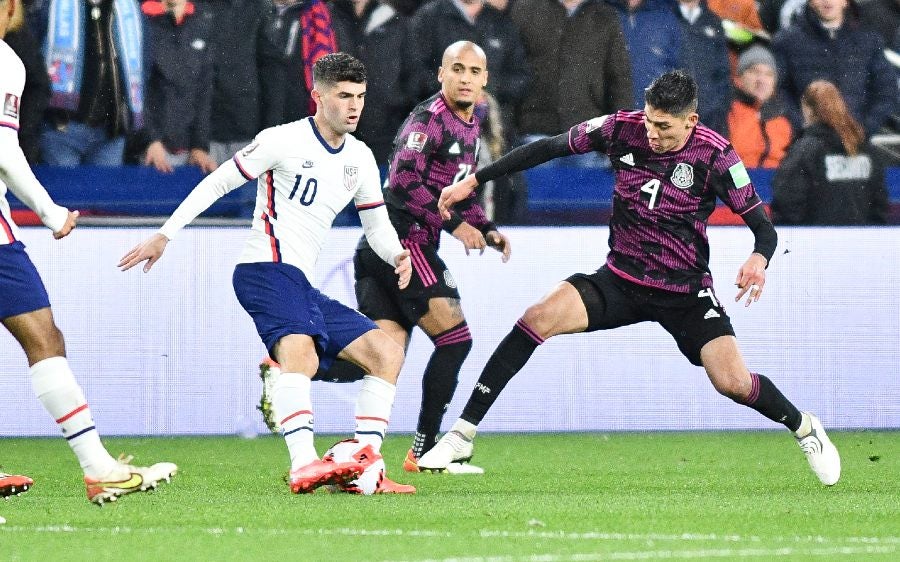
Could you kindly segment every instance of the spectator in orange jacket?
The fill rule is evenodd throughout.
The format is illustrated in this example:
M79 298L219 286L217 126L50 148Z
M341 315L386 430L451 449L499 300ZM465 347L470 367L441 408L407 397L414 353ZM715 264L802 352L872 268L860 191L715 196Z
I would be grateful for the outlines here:
M774 56L762 45L754 45L740 55L738 65L738 75L735 81L737 89L728 117L728 124L731 142L742 161L749 167L776 168L785 155L792 136L792 126L786 114L786 105L776 96L777 70Z

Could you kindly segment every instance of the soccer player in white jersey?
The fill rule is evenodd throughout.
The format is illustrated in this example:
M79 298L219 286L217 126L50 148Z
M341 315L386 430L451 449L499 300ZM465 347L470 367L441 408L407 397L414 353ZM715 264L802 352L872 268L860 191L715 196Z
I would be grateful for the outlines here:
M119 265L124 271L146 260L144 271L149 271L177 232L224 194L258 177L257 200L251 232L232 278L237 299L253 319L258 332L270 354L280 364L282 372L274 386L272 400L291 458L290 487L293 493L306 493L326 484L346 486L364 470L358 462L336 462L320 459L313 445L313 416L310 395L311 380L319 367L326 369L337 357L357 364L367 372L356 405L356 438L364 446L371 445L377 455L383 441L395 394L395 383L405 356L402 347L364 315L323 295L310 284L323 240L336 215L353 199L358 210L368 243L381 258L395 268L400 289L408 285L412 270L409 254L401 245L384 206L377 166L369 147L349 134L356 129L366 94L366 72L361 62L346 53L334 53L321 58L315 63L313 98L317 106L315 116L261 131L254 141L207 177L190 194L158 232L124 256ZM380 493L415 493L415 488L384 479Z
M154 488L160 480L168 480L178 469L173 463L159 463L147 468L130 466L126 462L112 458L101 442L83 393L67 363L63 335L55 324L46 290L18 235L5 195L7 188L38 215L43 223L52 230L56 239L66 237L76 225L78 213L56 205L32 173L18 144L19 105L25 81L25 69L20 59L2 39L6 33L18 0L0 0L0 99L3 103L0 115L0 296L0 320L22 346L28 360L34 392L60 428L82 467L89 500L98 504L114 500L120 495ZM32 485L31 478L0 473L0 497L22 493Z

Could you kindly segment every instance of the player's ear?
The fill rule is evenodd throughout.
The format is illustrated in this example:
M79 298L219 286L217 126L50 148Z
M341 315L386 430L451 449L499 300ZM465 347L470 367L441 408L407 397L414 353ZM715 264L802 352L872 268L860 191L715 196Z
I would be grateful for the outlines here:
M692 128L696 126L697 125L699 121L699 117L698 113L694 112L692 112L688 117L688 128Z
M319 90L316 86L314 86L310 93L311 96L314 102L316 103L317 107L321 106L321 94Z
M444 70L443 66L440 66L438 69L437 79L439 83L443 83L443 78Z

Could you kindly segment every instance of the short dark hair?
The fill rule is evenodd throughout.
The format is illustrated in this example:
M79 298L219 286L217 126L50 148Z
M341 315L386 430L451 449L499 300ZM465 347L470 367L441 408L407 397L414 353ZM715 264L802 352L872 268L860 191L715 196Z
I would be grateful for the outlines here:
M358 83L367 83L367 76L365 66L357 59L351 55L343 52L339 52L326 55L317 60L313 68L313 83L319 86L333 85L343 81Z
M684 70L672 70L658 77L644 91L646 104L671 115L681 115L698 110L698 88L694 79Z

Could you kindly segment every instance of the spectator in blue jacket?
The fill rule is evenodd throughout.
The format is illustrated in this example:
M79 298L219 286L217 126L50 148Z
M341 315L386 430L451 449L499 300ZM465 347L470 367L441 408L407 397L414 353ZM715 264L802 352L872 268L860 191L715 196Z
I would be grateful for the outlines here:
M704 0L679 0L678 11L681 19L682 41L681 67L693 76L698 85L699 99L703 100L699 110L702 123L723 135L728 137L727 122L732 95L728 46L721 19L709 9Z
M802 124L799 100L808 85L818 79L828 80L838 87L852 114L863 125L867 138L876 133L895 109L898 97L896 72L890 65L884 53L884 42L877 33L862 26L857 16L856 4L851 0L809 0L802 17L789 27L775 35L772 46L782 78L780 85L791 108L792 123L798 130Z
M674 0L607 0L618 12L631 62L633 97L632 107L644 107L644 91L655 78L669 71L680 68L682 37L679 19L674 10Z

